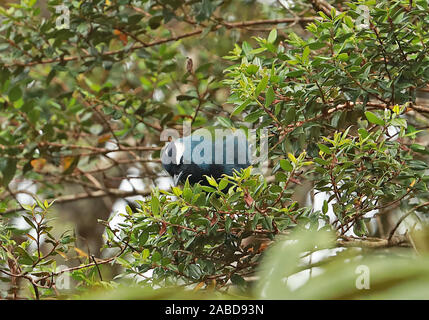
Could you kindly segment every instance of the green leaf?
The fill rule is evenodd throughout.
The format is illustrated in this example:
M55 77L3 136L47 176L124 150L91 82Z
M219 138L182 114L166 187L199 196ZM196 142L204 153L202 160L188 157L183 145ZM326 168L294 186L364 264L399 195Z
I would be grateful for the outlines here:
M316 41L316 42L309 43L309 45L308 45L311 50L318 50L324 48L328 47L327 46L327 44L323 42Z
M380 119L378 116L373 113L369 111L367 111L366 110L365 115L369 122L375 124L379 125L384 126L385 124L384 120Z
M116 120L117 120L121 119L123 114L122 113L120 110L115 110L112 116L113 119Z
M322 166L327 166L331 163L330 162L320 158L314 158L313 161Z
M117 263L121 265L126 268L131 268L131 264L126 260L120 257L116 257L115 259Z
M164 16L154 16L149 19L149 27L152 29L157 29L161 24L163 17Z
M149 232L146 230L144 230L140 235L138 239L138 242L140 246L143 246L147 241L149 237Z
M31 228L36 229L36 227L33 221L28 217L27 216L23 216L23 218Z
M293 170L293 166L292 165L289 161L285 159L281 159L280 162L280 167L284 170L290 172Z
M172 190L175 196L180 197L182 193L182 190L180 188L176 187L172 187Z
M235 108L233 112L232 111L231 116L233 116L239 114L246 109L246 108L252 101L251 99L247 99L247 100Z
M287 175L282 172L277 172L275 175L275 180L278 182L287 181L288 178Z
M252 222L252 230L255 230L259 222L259 220L261 216L261 215L258 211L254 216Z
M210 185L216 187L217 189L218 185L218 184L215 179L209 176L205 176Z
M220 191L221 191L226 188L226 187L228 184L228 180L224 178L219 182L219 187L218 187Z
M267 87L268 81L268 76L266 76L262 79L261 80L256 88L255 93L254 91L254 96L257 98L262 91Z
M208 186L201 186L201 189L204 191L209 193L216 192L216 189L213 188Z
M323 214L327 214L328 210L328 204L327 200L324 200L322 210Z
M220 200L215 196L215 195L214 193L210 198L210 203L217 209L218 209L222 208L222 204Z
M363 219L359 219L361 220L356 221L354 225L353 224L353 229L354 233L358 236L362 236L366 235L368 231L365 224Z
M161 260L162 256L161 255L158 251L155 251L152 255L152 262L156 262Z
M217 117L217 120L220 125L227 128L232 128L233 126L233 124L230 119L223 117Z
M160 204L159 200L156 195L152 195L151 202L151 208L152 212L156 217L159 214L160 210Z
M251 122L252 123L258 120L264 114L263 110L261 110L259 109L247 115L244 120L247 122Z
M310 53L310 49L309 46L306 46L303 51L302 59L303 63L307 63L309 60L308 58Z
M22 247L18 247L14 250L18 253L19 257L19 262L22 264L31 265L34 263L35 259L36 258L31 257Z
M265 102L265 106L268 107L271 105L275 98L275 93L273 88L274 87L270 86L266 93Z
M9 98L12 102L16 101L20 99L22 95L22 92L19 86L14 86L9 92Z
M426 149L425 146L418 144L412 144L410 147L413 151L418 152L424 154L429 154L429 153Z
M225 221L225 230L228 234L230 232L231 224L232 224L232 220L229 215L227 215Z
M277 30L275 29L273 29L269 34L267 41L270 43L274 43L277 38Z
M337 58L342 61L346 61L350 58L349 57L347 53L342 53L338 55Z
M286 77L293 78L298 77L304 74L305 70L294 70L296 71L292 71L285 74Z
M249 167L245 169L244 169L242 173L242 177L243 179L247 179L249 178L251 174L251 169L253 168Z
M246 72L251 75L252 75L256 74L259 69L259 66L258 66L254 64L250 64L246 69Z
M186 202L191 202L193 195L193 193L191 189L192 188L186 187L183 190L183 197Z
M249 42L243 41L242 46L242 50L244 51L245 55L249 57L252 56L251 51L253 50L252 46L248 43Z
M318 143L318 146L321 151L327 154L332 154L332 152L328 146Z
M142 255L142 259L144 260L148 258L150 254L150 250L146 248L146 249L143 250Z
M201 270L198 265L194 264L190 264L186 266L186 272L188 275L190 277L194 279L198 279L200 278L202 274Z
M7 187L15 175L16 171L17 160L13 159L0 159L0 171L2 175L2 177L1 182L4 187Z

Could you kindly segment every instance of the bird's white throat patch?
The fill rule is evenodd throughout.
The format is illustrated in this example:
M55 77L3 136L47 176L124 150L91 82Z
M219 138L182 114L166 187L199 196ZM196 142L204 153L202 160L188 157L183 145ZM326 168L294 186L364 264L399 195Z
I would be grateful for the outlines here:
M161 153L161 160L163 164L174 164L179 165L181 159L184 154L185 148L184 144L180 141L175 140L177 141L172 141L166 144Z
M176 164L180 164L180 161L182 157L184 154L185 150L185 146L183 142L178 141L174 141L175 148L176 154L175 161L176 159Z

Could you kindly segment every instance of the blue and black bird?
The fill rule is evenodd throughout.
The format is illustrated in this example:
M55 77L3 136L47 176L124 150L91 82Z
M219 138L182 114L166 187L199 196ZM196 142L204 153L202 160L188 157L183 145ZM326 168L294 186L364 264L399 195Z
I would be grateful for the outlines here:
M170 142L164 147L161 153L161 160L163 168L173 177L175 185L179 183L184 183L188 179L191 184L199 183L208 185L205 176L210 176L218 180L225 174L232 175L235 169L239 172L251 165L251 145L244 134L233 133L214 138L210 135L197 134L198 131L193 134Z

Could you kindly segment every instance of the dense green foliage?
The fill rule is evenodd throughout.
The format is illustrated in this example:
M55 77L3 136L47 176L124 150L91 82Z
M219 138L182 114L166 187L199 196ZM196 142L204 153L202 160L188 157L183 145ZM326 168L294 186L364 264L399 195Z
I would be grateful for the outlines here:
M202 297L228 293L257 298L404 298L410 290L415 298L423 298L428 289L427 244L425 231L429 204L427 131L429 120L429 106L424 97L429 79L429 6L426 0L406 1L340 1L278 2L267 5L251 1L129 1L72 1L56 12L59 1L49 1L47 8L37 6L36 1L24 0L7 8L0 7L0 182L0 279L7 289L1 296L38 298L71 294L56 287L57 278L69 274L79 290L98 287L115 289L123 283L137 287L136 296L157 297L152 288L182 286L203 292ZM159 164L160 136L165 128L179 128L188 119L193 128L256 129L260 139L267 128L269 169L265 176L248 169L217 181L208 177L208 186L186 184L166 190L151 187L164 174ZM92 251L79 230L71 233L53 218L66 219L60 212L66 203L104 198L113 199L142 195L135 210L128 206L121 214L123 221L114 225L107 215L83 206L74 209L99 222L89 230L103 227L106 243ZM130 167L136 167L147 188L125 191L118 186ZM303 270L320 271L295 292L282 281ZM371 271L371 290L359 291L355 284L357 265L366 265ZM311 252L334 247L330 256L319 261L308 261ZM34 205L19 203L18 194L27 194L34 198ZM414 216L416 222L408 227L406 235L399 235L400 226ZM56 27L65 11L70 10L69 26ZM320 207L314 199L314 193L326 192L327 196ZM18 184L28 181L38 187L35 192L21 188ZM365 7L369 14L363 25L357 24ZM16 226L19 216L25 220L25 228ZM68 263L66 270L59 270L57 264ZM264 29L251 29L258 25L270 26Z

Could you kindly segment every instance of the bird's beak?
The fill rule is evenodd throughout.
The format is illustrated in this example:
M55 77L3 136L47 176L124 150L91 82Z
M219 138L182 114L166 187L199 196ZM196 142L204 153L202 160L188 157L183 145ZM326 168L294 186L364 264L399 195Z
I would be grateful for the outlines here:
M173 181L175 186L177 186L179 182L181 177L183 174L183 172L178 173L180 174L175 174L173 177Z

